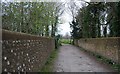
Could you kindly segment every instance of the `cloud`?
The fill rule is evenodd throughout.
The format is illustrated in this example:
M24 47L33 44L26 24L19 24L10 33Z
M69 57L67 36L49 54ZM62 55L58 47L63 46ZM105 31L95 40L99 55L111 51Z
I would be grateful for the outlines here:
M67 23L72 21L72 18L68 13L64 12L64 13L60 18L62 21L62 23Z
M70 33L71 29L69 23L63 23L65 24L60 24L59 28L60 32L60 34L64 35L68 32L70 36Z

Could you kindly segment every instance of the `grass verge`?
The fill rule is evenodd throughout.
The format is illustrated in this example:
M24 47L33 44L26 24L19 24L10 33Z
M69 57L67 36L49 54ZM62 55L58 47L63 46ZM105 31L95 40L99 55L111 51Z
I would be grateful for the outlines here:
M84 49L85 48L80 47L81 50L86 52L91 55L95 56L97 59L98 60L108 64L116 71L120 72L120 64L116 63L113 61L102 56L98 54Z
M64 44L71 44L70 39L61 39L60 42Z
M52 72L53 70L53 66L56 56L57 58L58 49L57 49L53 50L53 51L47 61L44 66L41 70L41 72Z

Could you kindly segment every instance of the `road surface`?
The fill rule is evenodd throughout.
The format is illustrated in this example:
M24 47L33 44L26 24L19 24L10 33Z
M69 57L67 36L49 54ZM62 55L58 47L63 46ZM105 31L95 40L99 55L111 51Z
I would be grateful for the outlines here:
M54 72L114 72L114 71L111 67L100 61L96 60L96 57L92 56L81 50L79 50L81 49L77 47L72 45L67 44L63 44L65 45L62 45L59 49L58 57L56 59L54 65Z

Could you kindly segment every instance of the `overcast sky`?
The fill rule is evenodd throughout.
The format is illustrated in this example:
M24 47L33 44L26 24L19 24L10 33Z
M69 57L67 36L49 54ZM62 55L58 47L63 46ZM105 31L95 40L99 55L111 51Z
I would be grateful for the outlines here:
M70 29L69 21L70 23L72 20L72 16L68 13L71 12L66 10L60 18L60 19L64 21L63 24L59 24L59 32L60 30L59 34L66 35L64 34L69 33L70 36L71 27ZM75 0L75 1L80 7L80 0ZM91 0L85 0L89 2ZM65 0L61 0L64 1L65 1ZM67 0L68 1L70 0Z
M71 30L70 27L69 22L73 21L72 20L72 16L71 16L66 12L64 12L62 16L59 18L61 19L63 23L61 24L59 24L59 28L58 28L60 32L60 34L65 35L68 31L69 35Z
M70 36L70 33L71 29L69 24L72 20L72 16L69 14L67 13L71 12L66 10L65 11L60 18L61 21L62 19L63 23L58 25L59 26L58 31L59 29L59 34L65 35L67 32ZM56 2L61 1L59 0L0 0L4 2L6 1L8 2L12 1L10 2L15 1L21 1L19 2L23 1L22 2L26 1L30 1L34 2L38 1L39 3L39 1L48 2L53 2L58 1ZM80 0L61 0L63 2L69 2L73 1L71 2L75 1L77 4L77 5L81 6L80 2L82 1ZM120 1L120 0L106 0L104 1L111 2L115 2ZM100 0L91 0L94 1L102 1ZM90 2L90 0L86 0L84 1Z
M67 33L70 35L70 31L71 31L71 29L69 24L72 21L72 16L69 13L70 11L65 10L65 12L62 14L62 16L60 17L60 20L62 20L63 21L63 24L59 24L59 27L58 30L59 30L59 34L65 35ZM12 1L20 1L21 2L21 1L24 2L24 1L33 1L34 2L34 1L43 1L43 2L49 2L49 1L58 1L58 0L2 0L4 2L7 1L7 2L12 2ZM61 0L62 2L71 2L71 1L75 1L77 3L77 5L79 5L80 6L80 0ZM89 2L90 0L85 0ZM60 0L59 1L60 1Z

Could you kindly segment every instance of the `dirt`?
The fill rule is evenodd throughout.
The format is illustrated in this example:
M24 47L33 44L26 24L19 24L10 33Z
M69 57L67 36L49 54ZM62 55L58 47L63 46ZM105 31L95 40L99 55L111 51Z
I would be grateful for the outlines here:
M64 45L62 45L59 49L59 51L57 59L55 61L54 68L54 72L114 72L114 70L109 66L108 65L101 62L97 60L96 61L96 57L92 56L81 50L79 50L81 49L77 47L72 45L66 44Z

